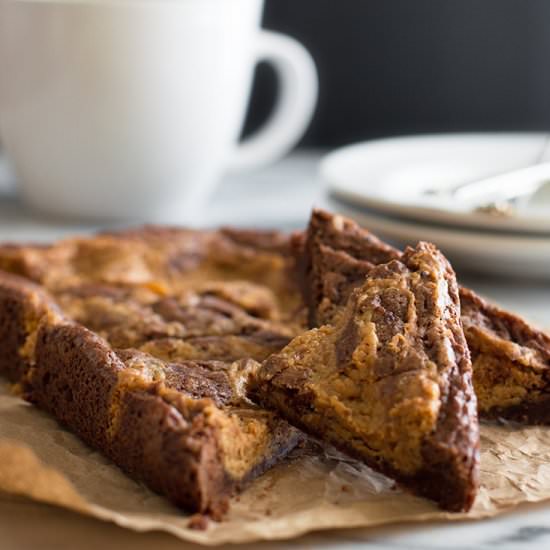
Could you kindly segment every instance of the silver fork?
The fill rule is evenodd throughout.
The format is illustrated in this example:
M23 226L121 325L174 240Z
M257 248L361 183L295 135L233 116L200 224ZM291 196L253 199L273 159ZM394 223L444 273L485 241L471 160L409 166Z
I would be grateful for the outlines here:
M541 149L537 154L532 164L520 169L509 172L500 173L483 179L465 182L446 189L427 189L424 194L446 196L451 199L470 202L473 211L492 215L505 216L512 216L525 205L537 190L550 181L550 162L543 162L550 142L550 135L545 135Z

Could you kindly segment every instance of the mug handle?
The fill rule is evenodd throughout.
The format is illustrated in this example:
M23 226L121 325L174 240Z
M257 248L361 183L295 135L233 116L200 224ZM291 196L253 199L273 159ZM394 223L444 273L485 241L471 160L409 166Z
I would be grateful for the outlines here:
M279 83L279 90L276 104L267 122L258 130L238 145L229 163L228 169L233 172L249 170L272 162L282 157L294 147L306 130L312 118L318 95L318 79L315 64L310 54L298 41L285 35L269 31L260 31L256 47L256 60L269 62L275 70Z

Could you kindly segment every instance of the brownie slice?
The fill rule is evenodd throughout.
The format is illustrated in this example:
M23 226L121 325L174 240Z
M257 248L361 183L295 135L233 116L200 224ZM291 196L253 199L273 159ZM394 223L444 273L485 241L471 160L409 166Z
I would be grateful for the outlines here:
M499 417L536 424L550 423L550 336L532 326L518 316L489 304L467 288L459 287L459 294L462 306L462 323L472 358L474 387L477 394L480 415L489 418ZM351 220L319 210L314 210L305 237L295 237L295 253L299 260L298 265L302 291L308 306L311 327L334 322L342 310L350 293L362 283L374 264L401 257L401 252L381 241ZM303 292L305 288L315 289L315 292Z
M0 373L18 383L19 390L26 399L49 412L78 435L88 444L100 450L124 470L190 511L205 513L219 519L227 508L230 496L289 452L302 438L301 433L272 413L261 409L248 400L243 391L249 377L258 364L251 360L229 361L162 359L138 350L115 350L105 339L65 316L44 290L20 277L0 272ZM121 298L117 288L103 289L103 295ZM151 326L134 311L135 318L149 331ZM93 293L89 287L85 293L91 300Z
M550 424L550 336L543 332L534 328L519 317L486 302L470 290L461 287L462 320L474 367L474 385L477 395L480 415L490 418L502 418L532 424Z
M38 286L13 275L0 271L0 374L4 376L11 382L18 383L28 371L32 341L27 342L30 335L34 335L43 319L47 319L52 322L62 314L51 298Z
M290 252L289 236L274 232L224 230L214 231L195 231L179 228L147 226L116 233L106 233L86 238L66 239L51 245L0 245L0 269L26 277L39 284L55 296L70 287L97 286L122 287L144 302L167 294L174 295L187 290L199 288L243 306L247 300L259 316L272 319L281 318L291 322L302 302L294 278L294 259ZM217 283L224 283L221 289Z
M148 226L116 233L105 233L89 238L68 239L49 246L0 245L0 268L17 273L38 283L55 297L65 315L106 339L115 348L143 348L169 359L210 359L233 360L241 358L263 359L286 345L292 337L303 330L304 322L297 315L301 299L295 280L294 258L290 253L290 238L282 233L225 229L217 231L194 231L178 228Z
M165 494L177 504L196 511L208 512L217 517L227 510L229 496L266 470L283 457L302 439L300 432L290 426L275 414L261 409L246 398L244 389L251 373L258 364L247 360L230 363L215 361L190 361L166 362L135 349L116 352L126 368L119 375L111 403L110 444L109 455L134 476L143 478L151 487ZM169 428L166 433L159 432L156 420L166 423ZM178 439L174 440L173 423L177 419Z
M455 276L449 264L433 245L421 242L416 249L407 249L401 259L372 268L367 279L350 294L343 312L334 324L311 330L295 338L283 351L268 358L252 379L250 390L253 397L265 406L278 411L293 424L359 458L372 467L386 474L414 492L434 500L443 508L454 511L470 509L475 497L478 484L479 436L475 395L472 386L470 357L460 320L460 307Z

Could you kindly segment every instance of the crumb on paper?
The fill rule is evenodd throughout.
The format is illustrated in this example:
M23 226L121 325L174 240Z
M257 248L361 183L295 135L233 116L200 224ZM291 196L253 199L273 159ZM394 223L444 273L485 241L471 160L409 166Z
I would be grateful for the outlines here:
M209 522L209 517L204 514L197 513L190 517L188 525L189 529L200 530L202 531L207 529Z

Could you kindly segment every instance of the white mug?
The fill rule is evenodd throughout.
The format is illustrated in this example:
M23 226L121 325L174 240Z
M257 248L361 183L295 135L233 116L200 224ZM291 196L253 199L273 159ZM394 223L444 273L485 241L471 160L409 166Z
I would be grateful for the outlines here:
M189 221L208 197L220 176L227 170L242 170L268 163L282 156L300 139L311 118L317 98L317 77L314 64L306 50L292 38L260 29L263 0L0 0L0 140L15 171L23 200L31 206L49 213L74 217L124 219L163 219ZM254 66L261 59L273 64L279 81L278 99L270 119L257 133L238 144L249 96Z

